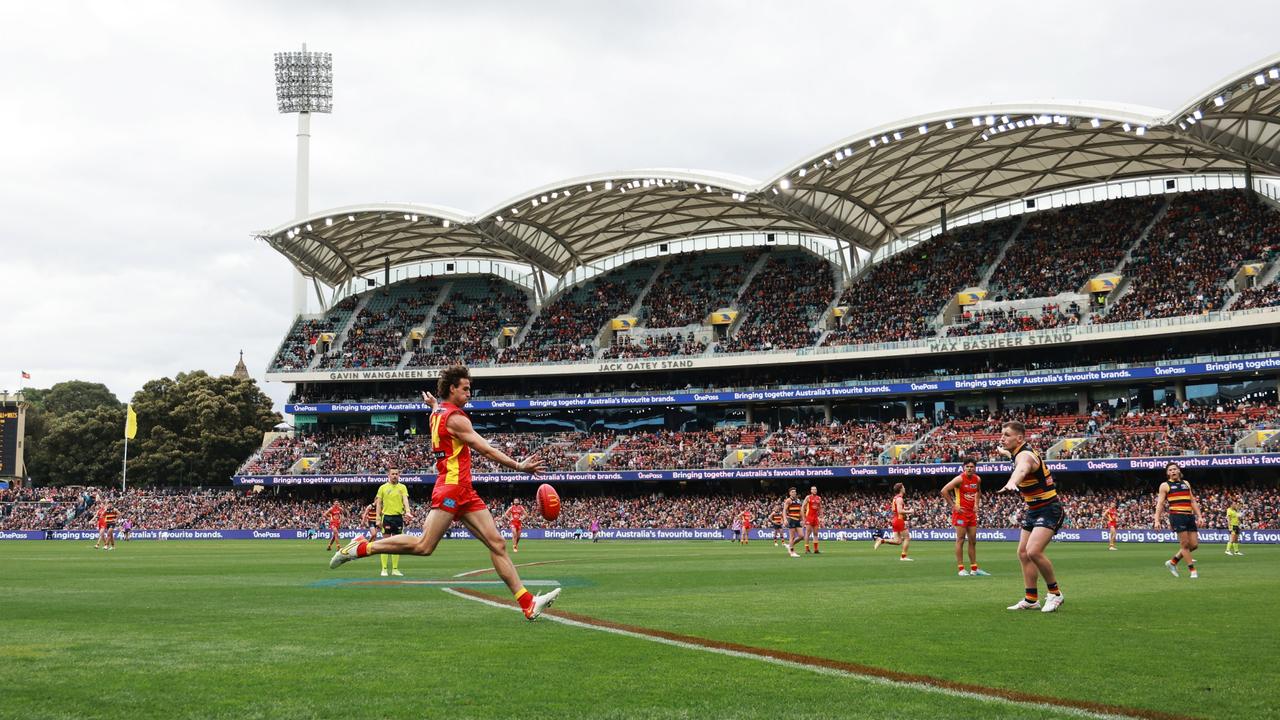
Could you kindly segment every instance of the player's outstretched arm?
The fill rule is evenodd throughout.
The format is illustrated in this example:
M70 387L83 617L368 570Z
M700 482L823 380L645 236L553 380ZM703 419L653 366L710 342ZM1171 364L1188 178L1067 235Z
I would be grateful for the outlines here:
M449 417L448 426L450 433L474 451L510 469L535 475L541 473L545 467L544 461L537 457L536 453L521 461L517 461L501 451L493 447L475 431L469 419L459 414L454 414Z
M1032 460L1029 454L1020 454L1015 463L1015 466L1008 482L1001 488L999 492L1016 491L1019 484L1032 469Z

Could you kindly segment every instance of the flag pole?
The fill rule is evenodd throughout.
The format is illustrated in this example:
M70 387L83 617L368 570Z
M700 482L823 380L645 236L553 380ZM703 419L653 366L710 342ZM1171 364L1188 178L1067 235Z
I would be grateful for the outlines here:
M126 436L124 443L124 454L122 468L122 493L126 491L127 487L127 469L128 447L128 439Z

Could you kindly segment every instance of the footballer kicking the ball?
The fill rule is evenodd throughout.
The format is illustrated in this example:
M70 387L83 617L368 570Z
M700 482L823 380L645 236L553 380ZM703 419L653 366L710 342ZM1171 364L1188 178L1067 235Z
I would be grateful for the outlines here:
M467 367L453 366L442 371L437 384L440 402L428 392L423 392L423 399L432 409L430 420L431 436L438 474L421 538L399 535L372 542L360 536L334 554L330 564L331 568L374 554L430 556L454 519L462 522L472 534L488 547L494 568L516 599L528 620L534 620L555 601L560 592L559 588L535 597L524 586L511 559L491 513L472 486L471 454L473 450L502 465L517 471L536 475L544 469L543 461L533 456L519 462L494 448L476 432L463 409L471 395L471 379Z

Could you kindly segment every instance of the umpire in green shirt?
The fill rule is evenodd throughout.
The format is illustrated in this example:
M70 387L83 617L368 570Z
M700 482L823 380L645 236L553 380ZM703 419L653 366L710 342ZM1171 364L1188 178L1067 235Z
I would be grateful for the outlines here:
M394 535L403 533L404 523L411 515L407 489L400 481L400 470L392 468L388 470L388 481L379 487L375 501L375 508L384 536ZM398 568L399 555L391 555L392 575L397 576L403 575ZM380 555L382 565L381 576L387 576L387 554Z

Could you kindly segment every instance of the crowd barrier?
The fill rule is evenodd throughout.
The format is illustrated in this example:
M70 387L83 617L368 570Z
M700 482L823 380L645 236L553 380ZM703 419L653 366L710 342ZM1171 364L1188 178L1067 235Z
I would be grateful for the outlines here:
M132 540L285 540L326 539L327 531L294 529L225 530L200 530L184 529L162 530L133 530ZM732 540L732 530L709 528L608 528L599 531L598 539L606 540ZM97 530L0 531L0 540L57 540L90 541L97 539ZM1140 529L1118 530L1117 540L1121 543L1171 543L1177 540L1174 532L1166 530ZM825 541L869 541L885 531L865 528L831 528L819 530L819 539ZM522 531L522 539L587 539L591 534L585 529L529 528ZM1107 542L1106 532L1099 529L1063 528L1054 539L1061 542ZM1241 531L1241 542L1251 544L1280 544L1280 529L1247 529ZM956 533L952 528L912 528L912 539L919 541L953 541ZM1020 532L1017 528L979 529L977 536L980 541L1017 542ZM1226 544L1228 531L1217 529L1200 529L1199 536L1202 544ZM773 528L752 528L749 535L752 540L770 541L773 536ZM472 536L464 529L450 529L445 537L452 539L468 539ZM342 538L354 538L361 530L345 529L339 533ZM511 532L502 528L501 534L509 540ZM421 530L410 530L407 535L420 536Z
M908 480L913 477L957 475L963 470L959 463L937 463L933 464L869 465L835 467L760 467L677 470L589 471L548 472L535 476L519 473L474 473L474 483L546 482L552 483L675 480L750 480L765 479L796 480L824 478L897 477ZM1245 455L1224 455L1062 460L1048 461L1049 470L1056 474L1163 470L1168 462L1178 462L1184 470L1280 467L1280 453L1258 453ZM231 480L238 486L368 484L381 484L387 477L381 474L317 475L235 475ZM1007 475L1013 470L1010 463L982 462L976 467L979 474ZM436 473L406 473L401 474L401 481L410 484L435 483Z

